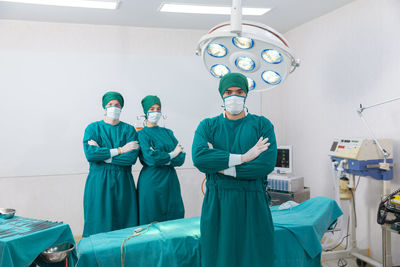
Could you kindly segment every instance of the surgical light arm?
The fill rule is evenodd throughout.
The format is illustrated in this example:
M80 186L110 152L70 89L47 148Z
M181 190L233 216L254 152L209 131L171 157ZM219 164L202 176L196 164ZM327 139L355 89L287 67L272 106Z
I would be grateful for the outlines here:
M358 114L370 133L374 141L378 147L384 158L384 162L379 164L380 165L379 167L380 169L389 170L390 166L386 161L387 161L387 159L390 155L381 145L376 137L374 133L368 124L364 116L363 115L363 111L367 109L371 108L385 104L395 101L400 100L400 96L396 98L384 101L370 106L364 107L360 103L360 107L356 110Z

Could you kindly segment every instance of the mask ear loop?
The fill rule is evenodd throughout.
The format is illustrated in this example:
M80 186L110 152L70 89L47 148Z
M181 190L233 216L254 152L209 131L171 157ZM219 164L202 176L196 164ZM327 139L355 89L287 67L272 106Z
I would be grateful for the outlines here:
M220 107L224 109L225 112L226 110L225 102L224 98L223 99L222 97L223 103Z
M245 109L248 114L248 107L246 106L247 94L244 98L243 108Z
M148 119L148 115L147 117L148 112L147 114L144 115L143 115L145 119L144 118L143 125L145 128L147 125Z
M161 112L162 115L161 116L159 123L160 126L165 127L166 127L166 121L168 117L167 115Z
M107 114L107 108L109 107L104 107L104 116L108 115Z

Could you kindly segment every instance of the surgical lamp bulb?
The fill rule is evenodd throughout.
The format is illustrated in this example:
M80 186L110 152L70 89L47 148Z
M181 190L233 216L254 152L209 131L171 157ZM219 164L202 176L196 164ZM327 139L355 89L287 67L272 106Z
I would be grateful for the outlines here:
M233 44L237 47L241 49L249 49L253 47L254 43L254 41L252 39L244 37L234 37L232 40Z
M262 52L262 58L267 62L273 64L278 64L282 62L283 58L281 54L277 51L273 49L267 49Z
M267 83L271 85L276 85L280 83L281 81L281 77L277 72L273 71L264 71L261 76L262 76L262 79Z
M252 71L255 67L255 62L250 58L246 56L240 56L235 60L235 64L240 70L247 71Z
M220 78L229 73L230 71L228 67L224 65L220 64L216 64L211 67L210 71L213 76L217 78Z
M226 56L227 52L227 51L226 47L220 44L216 43L212 43L208 45L207 49L207 53L211 56L220 58Z
M247 76L248 86L249 91L254 90L255 86L255 81L252 79L248 77Z

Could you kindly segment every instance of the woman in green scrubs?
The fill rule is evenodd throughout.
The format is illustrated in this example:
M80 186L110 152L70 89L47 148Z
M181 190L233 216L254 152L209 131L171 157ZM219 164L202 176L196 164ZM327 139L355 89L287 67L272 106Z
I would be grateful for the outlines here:
M138 132L138 137L141 148L139 157L143 167L139 175L138 187L139 225L150 223L154 221L158 222L183 218L184 216L184 207L181 195L180 185L175 167L183 165L186 155L183 151L183 147L179 144L172 131L163 127L158 126L158 122L161 117L161 102L158 97L149 95L144 98L141 103L146 117L145 127Z
M121 229L138 225L137 199L135 186L131 171L132 165L136 162L139 150L137 133L134 127L119 120L120 113L124 105L124 100L121 94L114 92L108 92L103 96L102 105L105 110L106 114L103 120L91 123L86 129L83 140L83 145L85 154L90 166L89 173L86 182L84 194L84 225L83 238L98 233L111 231Z

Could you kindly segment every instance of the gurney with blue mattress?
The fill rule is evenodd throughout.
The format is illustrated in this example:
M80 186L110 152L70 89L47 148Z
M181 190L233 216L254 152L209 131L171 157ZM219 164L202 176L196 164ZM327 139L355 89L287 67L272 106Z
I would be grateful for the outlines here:
M185 267L201 267L200 228L200 217L183 219L130 228L93 235L80 241L78 245L78 259L77 266L81 267L94 266L121 266L124 262L124 266ZM274 224L275 236L275 266L299 267L304 266L310 267L321 266L321 255L322 249L320 242L323 235L342 213L335 201L325 197L315 197L289 209L279 211L278 206L270 207ZM141 232L143 233L126 240L135 233L135 229L147 229Z

